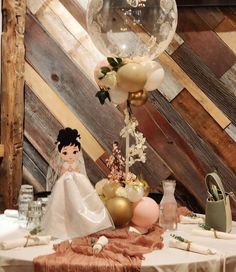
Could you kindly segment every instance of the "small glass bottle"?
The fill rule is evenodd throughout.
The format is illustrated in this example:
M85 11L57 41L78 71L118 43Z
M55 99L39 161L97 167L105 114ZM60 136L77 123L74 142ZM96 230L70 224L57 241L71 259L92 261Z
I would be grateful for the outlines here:
M160 211L159 222L160 226L162 226L164 230L173 230L177 229L177 217L178 219L177 210L177 203L174 194L176 184L175 180L166 180L164 181L163 182L163 188L164 194L160 203Z
M28 203L32 201L34 196L33 195L33 186L25 184L23 185L21 185L21 186L18 199L18 211L19 215L18 219L21 221L25 221L27 220L28 204Z
M35 228L40 226L42 214L42 206L41 201L36 200L38 201L33 201L29 202L28 206L27 221L27 229L31 230Z

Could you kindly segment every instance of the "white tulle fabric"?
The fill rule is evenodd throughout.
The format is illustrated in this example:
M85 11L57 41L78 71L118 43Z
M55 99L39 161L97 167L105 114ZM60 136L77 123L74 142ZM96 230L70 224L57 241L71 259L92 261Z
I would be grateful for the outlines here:
M64 239L70 239L76 237L82 237L101 230L114 227L113 223L104 205L87 177L83 174L75 172L65 172L56 182L53 188L47 207L46 212L42 220L43 234L51 235L54 237Z

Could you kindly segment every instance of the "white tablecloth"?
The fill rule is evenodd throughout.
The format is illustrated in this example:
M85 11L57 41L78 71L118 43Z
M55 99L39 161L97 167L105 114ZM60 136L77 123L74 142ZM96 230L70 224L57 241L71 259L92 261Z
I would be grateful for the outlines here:
M226 272L236 272L236 240L226 240L214 239L196 236L191 235L191 230L195 226L179 224L178 226L178 230L173 232L175 235L179 235L194 242L216 249L220 253L216 255L202 255L173 248L168 248L168 242L170 235L167 231L164 235L164 248L145 255L145 259L142 263L142 272L204 272L219 272L223 271L223 265L225 261ZM57 241L53 241L48 245L23 248L18 248L10 250L0 250L0 272L33 272L33 265L32 261L34 257L53 253L52 244L59 242ZM0 215L0 241L24 236L27 232L20 228L16 219L7 217L3 215ZM232 233L236 233L236 224L234 221Z

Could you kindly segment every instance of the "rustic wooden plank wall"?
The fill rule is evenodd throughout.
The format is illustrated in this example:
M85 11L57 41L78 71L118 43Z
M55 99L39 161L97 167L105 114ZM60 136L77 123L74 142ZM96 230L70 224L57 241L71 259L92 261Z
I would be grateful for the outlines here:
M226 189L236 191L236 100L235 93L236 73L235 36L236 8L183 8L179 9L179 23L175 37L169 48L159 58L166 72L165 80L158 90L150 93L148 102L143 107L132 109L139 122L139 128L148 140L148 161L145 165L139 164L134 170L137 174L142 173L150 184L152 191L161 192L161 179L174 178L178 180L177 195L181 204L186 204L198 211L204 208L206 193L204 177L208 172L217 170L222 178ZM38 192L45 187L45 178L51 153L57 133L60 128L71 124L81 131L83 138L82 142L88 174L93 184L103 177L107 171L104 162L111 151L112 141L119 139L119 132L123 125L123 113L110 104L101 106L94 96L97 89L93 79L93 69L102 56L92 44L85 30L84 8L79 0L55 0L38 2L29 0L26 22L26 69L24 151L23 157L24 167L24 181L33 184ZM182 197L183 193L190 196L192 205ZM234 215L236 215L236 207L233 206Z
M25 59L24 36L25 26L26 0L18 1L8 0L2 1L3 19L2 37L2 46L1 63L2 67L1 72L1 94L0 107L1 143L4 144L4 151L5 155L1 161L0 170L0 196L3 200L4 208L10 208L17 203L18 193L22 179L22 165L23 143L23 123L24 101L24 69Z

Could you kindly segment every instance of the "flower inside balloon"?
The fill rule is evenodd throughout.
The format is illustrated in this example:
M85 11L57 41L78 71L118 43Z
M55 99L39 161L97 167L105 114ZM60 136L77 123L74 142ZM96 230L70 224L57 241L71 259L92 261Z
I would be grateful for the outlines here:
M119 58L143 61L152 60L158 57L168 46L174 36L177 24L177 8L175 0L129 0L123 1L111 0L107 1L97 0L90 0L87 9L87 30L96 48L105 56L119 56Z
M115 104L121 104L129 100L129 104L135 106L140 106L146 103L148 97L146 92L152 91L158 88L161 84L164 78L164 71L162 67L158 62L154 61L142 62L140 63L132 61L128 59L116 58L108 57L106 61L103 61L96 66L94 73L95 80L98 85L100 89L96 94L101 104L105 103L106 99Z

